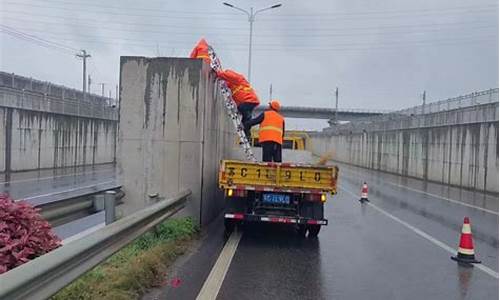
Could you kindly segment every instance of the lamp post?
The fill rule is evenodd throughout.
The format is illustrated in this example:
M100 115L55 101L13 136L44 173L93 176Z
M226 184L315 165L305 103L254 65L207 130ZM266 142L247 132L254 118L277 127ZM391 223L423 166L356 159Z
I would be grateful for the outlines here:
M248 20L250 24L249 45L248 66L248 71L247 78L248 76L248 81L251 82L251 68L252 46L253 24L255 20L255 16L259 13L268 10L277 8L282 6L282 4L276 4L269 7L264 8L254 11L253 7L250 8L250 11L243 9L226 2L223 2L223 6L224 5L229 7L243 12L248 16Z

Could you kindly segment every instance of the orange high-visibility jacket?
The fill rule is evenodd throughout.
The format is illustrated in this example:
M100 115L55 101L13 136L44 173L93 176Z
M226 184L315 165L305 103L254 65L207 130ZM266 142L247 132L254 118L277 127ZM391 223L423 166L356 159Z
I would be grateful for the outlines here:
M273 110L269 110L264 112L264 120L260 123L259 134L259 143L272 141L277 143L281 145L283 143L284 127L284 118L277 112Z
M260 104L258 97L254 90L246 79L243 75L231 70L227 70L223 71L217 71L217 76L222 79L225 80L228 86L232 93L233 99L238 107L241 103L254 103L258 105Z
M209 56L208 49L209 46L205 39L202 38L195 47L192 51L190 55L190 58L195 58L202 59L209 64L210 64L211 61Z

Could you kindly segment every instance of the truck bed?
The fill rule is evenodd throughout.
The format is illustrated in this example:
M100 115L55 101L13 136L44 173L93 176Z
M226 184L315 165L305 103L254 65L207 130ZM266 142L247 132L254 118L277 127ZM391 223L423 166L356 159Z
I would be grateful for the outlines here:
M300 193L336 193L336 184L338 176L338 168L334 166L323 166L307 164L282 163L251 162L231 160L222 160L219 175L219 185L221 189L227 189L273 191L278 191Z

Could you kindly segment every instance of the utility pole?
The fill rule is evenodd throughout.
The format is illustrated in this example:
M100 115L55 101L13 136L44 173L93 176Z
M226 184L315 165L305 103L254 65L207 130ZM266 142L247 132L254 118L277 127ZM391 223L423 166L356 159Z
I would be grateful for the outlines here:
M88 78L88 90L90 94L91 92L91 81L92 83L91 79L91 75L89 73Z
M335 98L336 100L335 105L334 122L335 126L337 124L337 120L338 106L338 87L336 87L335 94Z
M252 46L253 28L253 24L255 20L255 16L259 13L268 10L278 8L282 6L282 4L276 4L269 7L264 8L256 10L255 13L253 7L250 8L250 11L243 9L226 2L223 2L223 5L227 6L245 13L248 17L248 21L250 24L249 45L248 65L248 69L247 78L248 82L251 82L251 72L252 50Z
M101 86L101 92L103 98L105 95L104 91L105 89L105 83L99 83Z
M269 101L273 100L272 99L272 83L270 84L269 95Z
M86 98L86 82L87 78L86 71L86 59L92 56L89 54L87 54L86 50L81 50L81 53L75 55L78 57L79 57L83 59L83 100L87 99Z
M422 97L422 114L426 113L425 112L426 98L426 91L424 90Z

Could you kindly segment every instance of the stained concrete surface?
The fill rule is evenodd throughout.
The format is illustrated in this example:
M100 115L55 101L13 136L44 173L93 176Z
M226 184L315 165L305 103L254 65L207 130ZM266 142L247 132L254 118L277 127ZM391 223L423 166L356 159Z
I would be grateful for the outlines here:
M9 181L0 180L0 193L8 193L15 199L23 199L43 195L48 195L69 190L116 180L114 164L103 164L101 165L89 166L85 167L52 169L24 172L19 172L13 173Z
M125 193L123 212L126 215L155 202L147 195L154 194L168 198L185 189L191 189L192 195L185 210L181 214L190 215L201 224L207 223L219 213L223 206L221 194L217 187L217 178L219 161L224 158L230 158L235 140L234 128L226 114L221 94L217 87L214 75L209 66L200 60L183 58L167 58L121 57L120 82L120 123L117 156L120 181L123 185Z
M421 116L423 120L413 118L375 122L366 126L349 130L311 135L310 150L316 154L331 153L333 159L360 166L407 176L489 192L498 193L499 171L498 140L498 103L489 104L424 115Z

